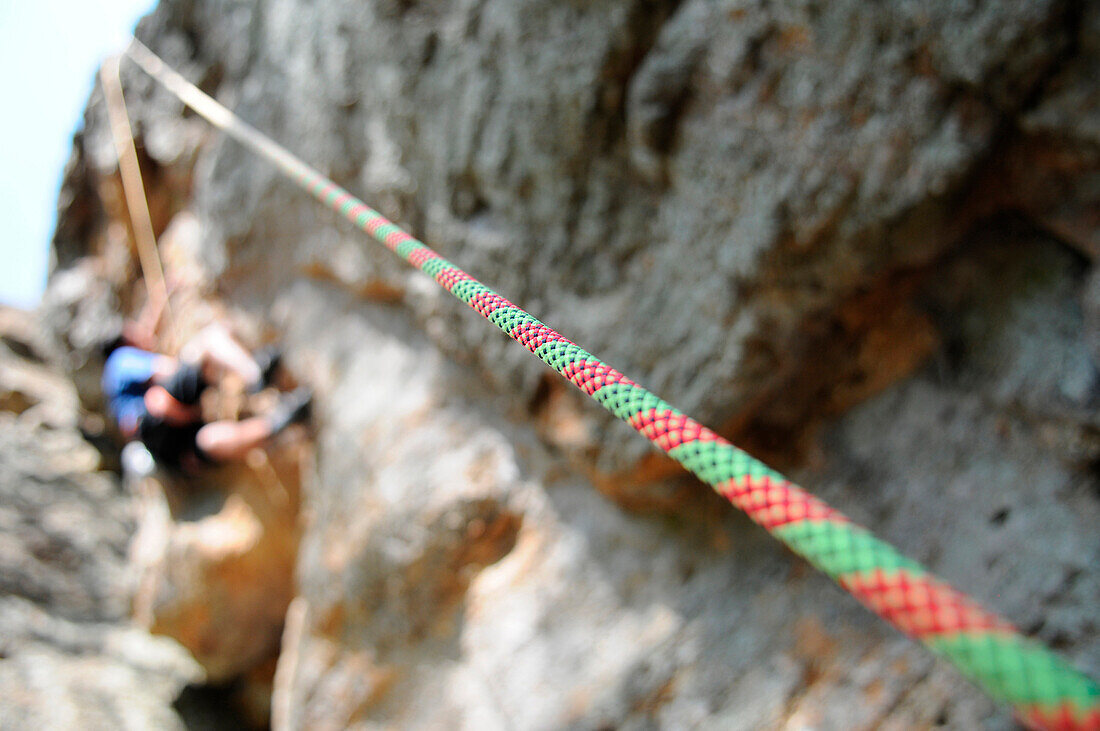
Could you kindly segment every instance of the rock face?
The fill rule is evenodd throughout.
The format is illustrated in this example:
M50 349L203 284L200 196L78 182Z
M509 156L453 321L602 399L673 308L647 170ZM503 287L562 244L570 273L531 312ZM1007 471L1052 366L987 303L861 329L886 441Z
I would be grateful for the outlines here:
M138 30L150 48L258 126L501 292L688 412L735 438L1085 668L1100 674L1098 500L1097 217L1096 4L1065 2L802 2L469 0L457 3L164 0ZM124 76L161 230L183 204L195 207L202 229L199 259L233 308L280 331L291 367L318 391L316 467L306 481L297 589L275 678L274 722L283 727L676 728L1009 726L1009 715L923 650L891 632L690 478L677 476L629 432L547 376L518 347L318 207L261 161L213 134L131 67ZM98 251L111 234L113 158L99 96L93 97L67 180L68 207L55 240L59 263Z
M174 487L166 486L171 498L155 486L147 491L139 535L134 546L141 554L142 583L135 599L135 614L152 632L177 639L200 662L210 683L228 684L273 659L279 647L285 612L294 594L294 570L298 540L298 455L283 449L254 467L227 467ZM262 719L266 710L253 715Z
M47 365L48 351L40 340L34 319L25 313L0 309L0 369L6 394L0 420L0 728L77 728L100 729L184 728L184 720L172 705L186 685L202 680L202 671L178 644L129 626L128 617L134 577L126 557L134 523L133 501L112 474L101 470L101 455L78 431L77 394L58 369Z

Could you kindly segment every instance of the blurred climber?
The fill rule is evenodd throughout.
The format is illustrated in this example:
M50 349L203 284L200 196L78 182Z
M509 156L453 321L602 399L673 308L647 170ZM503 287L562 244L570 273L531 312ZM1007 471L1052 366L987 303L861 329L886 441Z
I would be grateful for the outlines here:
M205 328L182 348L178 359L133 346L125 332L105 347L106 360L102 385L111 412L125 439L141 441L159 463L177 469L192 470L200 466L243 459L247 453L290 425L307 417L311 399L311 392L304 387L282 395L276 406L267 414L238 421L224 420L207 423L203 421L199 401L203 390L229 372L238 375L253 393L268 386L279 363L278 351L270 349L249 353L222 324L216 323Z

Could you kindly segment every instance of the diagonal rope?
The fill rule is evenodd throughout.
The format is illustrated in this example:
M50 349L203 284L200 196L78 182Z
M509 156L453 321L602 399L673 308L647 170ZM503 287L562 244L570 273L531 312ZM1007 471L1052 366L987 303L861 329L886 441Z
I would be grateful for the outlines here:
M104 91L108 119L116 152L120 177L132 231L149 303L157 314L153 324L154 330L164 314L172 348L179 345L163 268L150 213L120 78L120 58L112 57L103 62L100 72L100 80Z
M798 554L838 582L870 610L949 661L992 696L1011 705L1020 720L1035 728L1100 730L1100 686L1040 644L1022 636L1009 622L990 612L848 518L617 371L493 291L244 122L178 75L135 39L128 51L129 57L187 105L248 148L268 160L322 202L424 273L495 325L718 492Z

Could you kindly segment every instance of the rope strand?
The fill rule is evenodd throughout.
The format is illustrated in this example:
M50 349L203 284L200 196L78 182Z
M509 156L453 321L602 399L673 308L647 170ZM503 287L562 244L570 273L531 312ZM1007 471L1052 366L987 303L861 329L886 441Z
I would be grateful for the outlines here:
M179 340L172 314L170 299L149 208L120 78L120 58L113 57L106 60L100 69L100 78L105 97L108 119L117 156L118 168L140 266L149 304L157 312L153 327L154 331L163 314L166 321L171 350L179 347Z

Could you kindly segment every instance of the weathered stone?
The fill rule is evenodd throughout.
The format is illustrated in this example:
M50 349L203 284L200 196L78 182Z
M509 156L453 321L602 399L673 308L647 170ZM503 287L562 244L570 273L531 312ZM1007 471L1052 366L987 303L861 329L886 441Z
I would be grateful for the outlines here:
M52 356L52 352L37 329L34 316L14 309L0 307L0 410L26 416L24 421L42 424L53 428L76 427L78 399L72 385L59 370L46 365L46 360Z
M203 672L178 644L165 638L155 638L141 630L108 623L71 622L42 611L38 605L11 596L0 598L0 620L4 627L2 639L4 658L0 663L0 726L7 728L182 729L188 726L172 706L186 683L201 681Z
M1095 70L1100 62L1100 7L1093 3L1086 3L1082 6L1075 53L1059 72L1044 88L1039 100L1021 119L1022 139L1013 159L1016 195L1029 214L1066 240L1076 245L1094 259L1100 258L1100 88L1095 81Z
M121 334L123 321L118 293L110 281L101 275L97 260L83 258L74 266L54 273L39 310L39 316L44 332L54 341L53 346L63 369L73 382L84 408L101 414L107 412L100 385L103 365L102 345Z
M138 33L155 51L258 126L511 299L681 407L791 470L803 483L1095 674L1097 653L1096 434L1095 286L1086 261L1040 228L1087 253L1093 252L1095 7L1073 2L833 2L469 0L457 3L164 0ZM306 478L298 590L275 683L275 722L285 727L644 728L1010 726L1008 714L923 650L897 636L693 481L672 474L634 435L570 391L547 385L541 366L418 274L408 272L235 144L208 134L134 68L125 69L128 97L150 161L176 175L201 224L201 263L230 303L279 329L291 367L318 391L316 469ZM98 99L92 98L80 152L100 179L114 174Z
M141 584L135 600L135 616L154 633L173 637L194 654L211 683L226 683L235 680L277 655L286 609L294 593L293 579L298 539L299 452L283 450L270 456L259 450L251 466L222 469L183 481L162 475L161 481L151 480L142 487L143 498L139 532L134 545L141 570ZM173 515L165 489L176 507Z
M36 344L33 316L5 310L0 327L5 345L0 351L0 383L14 383L31 403L28 408L0 413L0 728L184 728L184 720L171 705L187 684L202 680L202 670L177 643L128 626L129 604L135 578L127 560L127 545L134 526L133 503L114 474L101 471L102 457L78 432L78 401L73 385L60 375L46 348Z
M0 506L1 533L6 548L0 552L0 593L28 598L58 616L74 620L119 621L127 615L131 576L126 568L125 549L133 525L128 497L119 491L118 482L110 474L99 472L100 454L73 429L54 430L6 413L0 413L0 451L5 456L0 466L0 486L4 498Z
M331 5L306 12L290 1L245 10L218 3L166 3L143 27L168 58L196 78L218 78L222 92L247 117L414 229L467 267L586 346L712 424L793 421L815 402L813 390L788 388L806 369L806 354L826 344L844 305L894 270L926 264L956 241L967 228L966 184L994 149L998 126L1024 103L1074 40L1066 6L1058 2L1020 3L964 11L950 3L892 6L870 14L862 3L797 6L693 1L682 3L598 3L581 9L553 3L474 3L448 8ZM268 166L227 142L199 170L197 197L207 225L205 259L241 302L264 302L257 282L282 282L302 274L332 278L360 292L382 280L398 296L407 277L388 259L362 253L344 235L317 229L331 220L285 186ZM530 397L538 382L524 355L494 337L443 297L407 296L435 340L453 354L470 352L494 382ZM624 469L642 453L634 443L614 436L601 458L605 468ZM243 42L221 31L186 35L219 15L253 30ZM879 334L857 329L855 347L831 354L837 368ZM172 104L154 94L155 103L137 115L157 121ZM869 375L869 383L887 383L915 367L909 366ZM566 44L553 29L570 29ZM144 94L148 79L133 83Z

